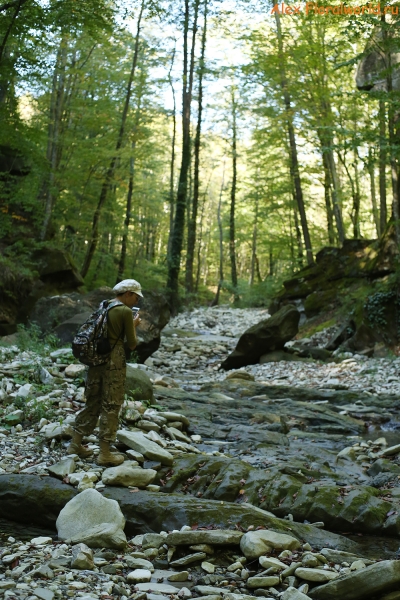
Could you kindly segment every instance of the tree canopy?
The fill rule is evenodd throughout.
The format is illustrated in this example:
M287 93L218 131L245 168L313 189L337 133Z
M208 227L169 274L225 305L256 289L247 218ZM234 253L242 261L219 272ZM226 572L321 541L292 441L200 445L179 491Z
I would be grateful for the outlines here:
M107 0L11 0L0 5L0 249L3 256L18 260L39 244L52 244L68 250L90 289L135 276L146 287L166 288L174 307L197 298L216 303L223 298L263 303L276 284L299 268L312 263L321 247L342 245L346 240L381 237L389 220L399 221L399 151L398 127L400 81L397 68L400 61L399 20L393 4L385 15L357 14L356 2L346 3L348 14L334 14L323 1L307 14L304 2L295 14L282 14L282 5L247 0L161 0L126 2Z

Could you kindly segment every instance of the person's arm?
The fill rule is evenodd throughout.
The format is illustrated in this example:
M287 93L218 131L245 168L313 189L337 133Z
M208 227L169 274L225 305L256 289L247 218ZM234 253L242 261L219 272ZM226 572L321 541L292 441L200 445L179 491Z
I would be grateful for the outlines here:
M124 325L125 335L127 340L127 344L131 351L137 347L136 327L139 321L137 316L134 323L133 315L132 311L127 307L124 311Z

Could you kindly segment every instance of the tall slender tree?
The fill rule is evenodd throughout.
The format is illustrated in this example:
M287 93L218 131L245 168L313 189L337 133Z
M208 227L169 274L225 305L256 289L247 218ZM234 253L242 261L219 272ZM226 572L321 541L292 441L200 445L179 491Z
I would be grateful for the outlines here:
M208 5L208 0L204 0L204 5L203 28L201 42L201 52L198 69L198 108L196 132L194 143L194 167L193 190L193 198L188 221L186 267L185 277L186 293L192 293L194 288L193 271L194 256L196 241L196 234L200 184L200 156L201 134L203 106L203 80L205 68L205 56L207 27Z
M115 153L111 160L102 185L99 200L93 218L91 234L81 272L82 277L86 276L90 267L97 245L99 238L99 223L102 211L107 198L108 191L112 183L119 153L123 143L132 92L132 88L138 59L139 46L142 18L146 0L142 0L138 17L137 24L132 64L128 81L123 109L121 117L121 121L115 148Z
M289 158L290 162L290 171L294 186L295 195L300 217L307 260L308 264L312 264L314 260L305 207L302 187L300 175L296 140L293 119L293 113L288 85L286 70L282 31L279 12L274 12L275 17L278 47L281 81L281 86L286 114L286 118L289 140L290 154Z
M188 50L189 25L190 17L190 0L185 0L185 8L183 32L183 44L182 109L182 153L175 213L170 252L168 258L168 269L167 290L172 311L176 312L180 306L179 289L179 278L181 255L183 244L185 217L187 206L188 179L191 157L190 124L194 66L195 46L199 5L200 0L194 0L193 13L192 40L190 56Z

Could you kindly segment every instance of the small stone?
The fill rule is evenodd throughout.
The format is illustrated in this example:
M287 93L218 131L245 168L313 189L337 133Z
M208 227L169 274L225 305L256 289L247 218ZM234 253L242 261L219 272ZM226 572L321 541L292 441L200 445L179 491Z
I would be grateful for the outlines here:
M243 537L243 533L232 530L191 530L189 527L189 530L182 530L178 532L173 532L168 535L165 541L168 545L178 546L183 545L205 544L216 545L238 545Z
M400 453L400 444L397 444L397 445L389 447L380 452L378 456L381 457L392 456Z
M321 564L320 563L316 556L311 553L308 552L303 555L302 560L302 565L305 567L314 568L312 567L317 567Z
M308 568L298 567L295 572L295 576L299 578L307 581L316 582L322 583L330 581L338 577L340 575L335 571L331 571L323 569Z
M129 573L128 574L126 578L129 583L145 583L150 581L152 575L150 571L145 569L135 569L135 570Z
M350 565L350 570L353 571L354 571L366 568L366 565L362 559L355 561Z
M33 577L42 577L47 579L51 579L54 578L54 573L52 569L47 565L41 565L35 570L31 573L32 578Z
M169 564L174 567L185 566L191 564L195 562L204 560L205 559L207 555L204 553L199 552L194 554L188 555L184 557L174 561Z
M267 569L271 567L276 567L280 569L278 570L286 569L287 565L281 561L275 558L271 557L264 556L260 556L259 558L259 562L261 566L265 569Z
M144 488L153 482L157 475L157 471L150 469L145 469L136 467L132 467L129 463L124 463L118 466L105 469L102 475L102 481L105 485L126 486L124 487L133 486L140 488Z
M71 547L72 555L71 568L93 570L94 568L93 553L91 549L86 545L81 543L75 545Z
M62 479L66 476L71 474L75 472L76 468L76 461L72 458L65 458L48 468L48 472L52 475L57 478Z
M207 573L209 574L213 574L215 571L215 565L212 564L206 561L203 561L201 564L202 569ZM228 569L229 571L229 568Z
M147 533L143 535L142 542L142 549L145 550L151 548L160 548L165 542L165 537L159 534L153 533Z
M30 544L34 545L35 546L52 544L52 540L53 541L51 537L45 537L44 536L40 537L34 538L30 540Z
M250 559L257 558L269 552L273 549L280 550L294 550L300 547L300 542L294 537L269 530L259 530L245 533L241 539L240 544L241 550L246 557Z
M83 377L87 369L88 368L84 365L80 364L69 364L71 365L67 366L64 372L65 376L69 378L74 378Z
M152 592L164 594L178 594L179 588L167 584L147 582L149 583L139 583L135 586L139 591L148 592Z
M277 585L280 581L280 577L276 576L259 577L255 576L256 577L250 577L247 581L247 585L250 589L270 587Z
M167 577L168 581L175 582L183 582L187 581L189 576L189 572L187 571L183 571L175 573L174 573Z
M308 596L304 593L299 590L301 589L297 589L293 587L288 587L282 595L280 599L281 600L310 600Z
M153 564L149 561L143 558L135 557L128 555L125 556L125 561L128 567L134 569L146 569L152 572L154 572L154 568Z
M219 587L200 585L196 585L193 589L194 591L198 593L202 596L207 596L211 595L220 594L220 595L225 594L226 590L225 588Z
M41 600L53 600L54 596L54 592L46 588L37 587L37 588L32 589L32 593L38 598Z
M18 397L27 398L30 394L34 385L27 383L23 385L16 391L16 396Z
M0 580L0 591L2 591L15 588L16 584L14 581L10 580Z
M131 449L128 449L126 452L127 455L131 458L139 463L143 463L144 462L144 458L143 454Z
M214 554L214 549L211 545L207 544L197 544L189 546L189 549L194 551L197 552L205 552L205 553L210 555Z

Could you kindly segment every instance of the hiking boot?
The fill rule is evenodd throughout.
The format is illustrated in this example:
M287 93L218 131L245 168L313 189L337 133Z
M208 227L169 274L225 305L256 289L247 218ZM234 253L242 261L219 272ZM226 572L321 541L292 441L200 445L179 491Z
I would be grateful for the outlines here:
M96 461L99 466L117 466L123 463L125 458L123 454L116 452L110 452L110 442L101 441L99 442L100 448L100 452Z
M92 455L93 451L86 448L82 445L82 441L83 435L78 433L74 431L72 439L67 449L67 454L76 454L82 458L86 458Z

